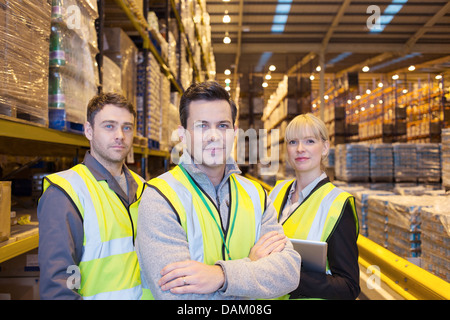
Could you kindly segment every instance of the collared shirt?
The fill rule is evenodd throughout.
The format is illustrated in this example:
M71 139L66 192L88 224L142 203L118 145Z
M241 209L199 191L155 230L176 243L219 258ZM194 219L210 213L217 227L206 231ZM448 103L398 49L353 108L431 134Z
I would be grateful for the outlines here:
M83 221L73 203L64 192L55 186L49 186L40 198L37 210L39 225L39 249L38 256L40 271L40 282L39 287L41 299L82 299L78 292L67 287L67 279L73 273L67 273L67 267L74 265L78 265L82 257L84 234ZM137 192L137 185L125 164L122 168L127 180L128 190L128 196L122 189L119 184L106 168L97 161L88 151L83 162L98 181L105 180L110 188L118 195L124 205L128 207L134 200Z
M306 187L299 191L298 195L299 195L297 202L292 202L291 198L295 192L297 181L295 179L289 191L288 198L282 212L280 223L283 223L289 216L303 201L311 192L321 180L322 180L328 177L323 171L322 174L311 182Z

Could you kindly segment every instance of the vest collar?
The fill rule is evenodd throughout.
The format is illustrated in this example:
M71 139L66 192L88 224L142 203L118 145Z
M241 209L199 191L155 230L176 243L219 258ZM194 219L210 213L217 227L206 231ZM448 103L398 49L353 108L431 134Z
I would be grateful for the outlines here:
M198 168L190 154L185 150L179 160L179 164L182 164L188 173L201 185L207 184L208 182L212 184L207 175L202 171ZM226 163L225 167L225 171L223 179L217 187L217 191L227 182L231 174L240 174L241 172L233 158L229 157Z
M96 159L90 154L90 151L87 151L85 155L84 159L82 163L87 167L97 181L107 181L108 185L117 195L124 200L129 204L133 202L135 198L138 186L135 180L129 171L128 167L124 164L122 168L126 178L128 184L129 192L129 196L127 196L120 186L116 180L106 168Z
M289 217L289 216L293 214L301 205L303 203L316 191L321 187L327 183L331 181L329 179L326 175L326 177L319 181L311 191L303 200L297 207L295 210L293 210L291 214L287 217L285 218L283 224ZM284 196L283 202L282 202L280 210L281 210L279 215L278 217L279 222L282 216L281 213L285 206L287 202L288 198L289 192L286 192ZM294 186L295 180L291 185L290 189L292 189L293 184Z

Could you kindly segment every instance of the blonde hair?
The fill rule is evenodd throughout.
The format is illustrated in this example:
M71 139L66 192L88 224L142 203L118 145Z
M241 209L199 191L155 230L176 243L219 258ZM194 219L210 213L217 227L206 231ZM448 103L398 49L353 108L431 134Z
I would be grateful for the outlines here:
M329 136L328 131L323 121L310 113L305 114L301 114L297 116L290 122L286 128L285 134L285 138L286 142L296 139L301 139L305 137L308 133L312 134L314 138L319 139L323 141L329 141Z

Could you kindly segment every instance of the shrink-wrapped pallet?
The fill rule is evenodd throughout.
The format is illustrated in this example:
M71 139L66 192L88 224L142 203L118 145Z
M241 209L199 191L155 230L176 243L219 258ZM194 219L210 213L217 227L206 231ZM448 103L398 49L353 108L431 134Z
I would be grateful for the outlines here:
M0 116L13 118L27 121L31 124L48 126L48 81L50 20L51 14L51 5L45 0L18 1L14 0L0 0Z

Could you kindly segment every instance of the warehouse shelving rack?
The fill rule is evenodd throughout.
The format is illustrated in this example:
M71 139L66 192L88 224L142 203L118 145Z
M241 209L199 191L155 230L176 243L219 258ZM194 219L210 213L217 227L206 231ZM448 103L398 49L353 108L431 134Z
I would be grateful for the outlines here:
M82 135L75 133L60 131L40 125L32 124L23 120L0 116L0 149L3 153L20 156L28 155L59 156L72 156L75 164L89 147L89 141ZM151 52L159 63L162 73L170 80L172 92L183 93L183 89L173 72L161 56L151 40L157 38L156 31L149 27L146 20L139 17L126 0L114 0L138 32L143 41L144 54ZM0 243L0 263L37 248L39 243L38 222L32 222L28 225L20 226L14 226L11 231L15 238L4 242ZM165 151L151 149L138 145L133 145L133 152L141 157L141 167L145 176L145 168L149 167L148 158L153 160L149 162L162 161L166 170L168 166L170 153ZM99 39L103 39L103 31L105 19L105 0L98 0L99 17L96 24ZM175 0L170 0L170 8L176 19L180 32L184 33L184 27L177 9L177 4ZM99 70L100 92L102 83L103 53L103 41L99 41L99 52L97 59ZM185 36L188 56L193 63L190 41ZM198 81L200 72L202 66L195 66L194 79ZM149 12L149 0L143 0L143 12ZM204 68L206 64L206 53L202 52L201 60ZM197 29L195 41L200 41ZM144 110L146 111L148 106L144 102Z

